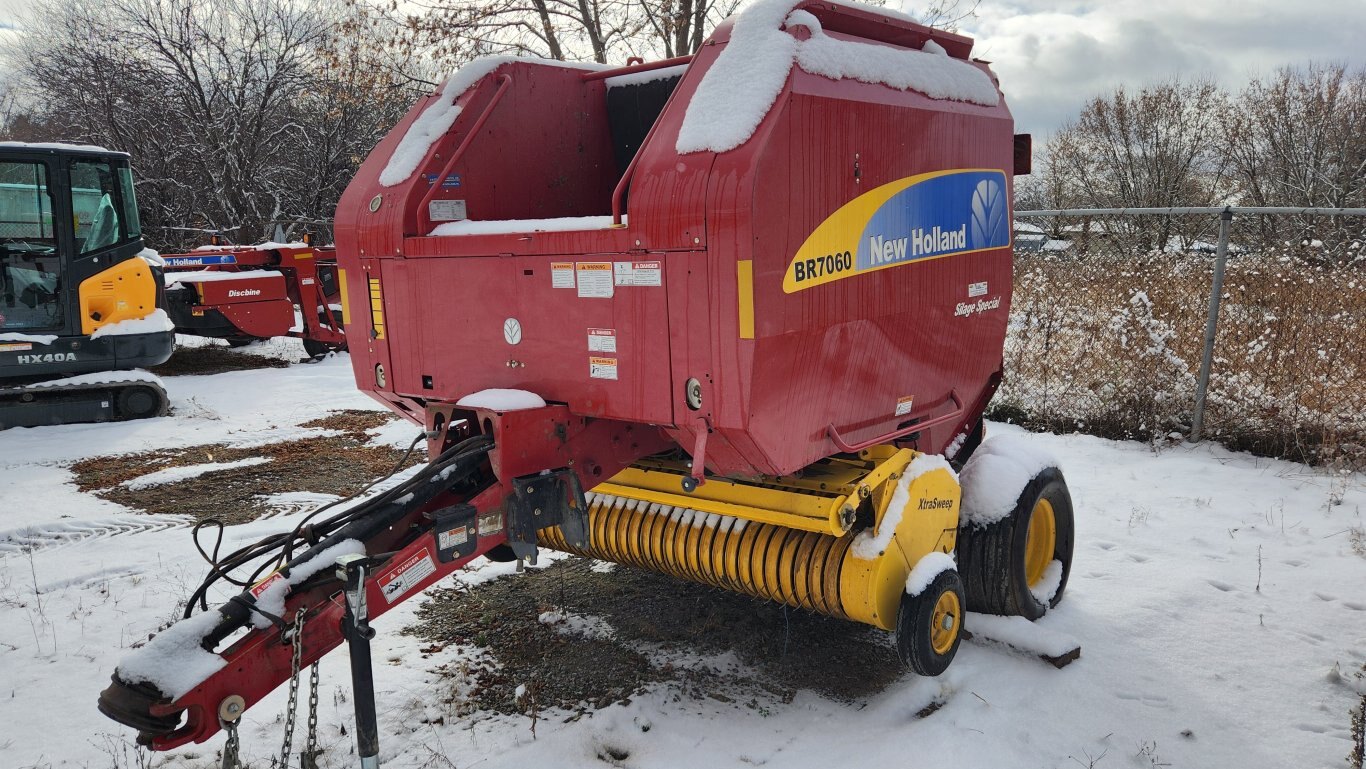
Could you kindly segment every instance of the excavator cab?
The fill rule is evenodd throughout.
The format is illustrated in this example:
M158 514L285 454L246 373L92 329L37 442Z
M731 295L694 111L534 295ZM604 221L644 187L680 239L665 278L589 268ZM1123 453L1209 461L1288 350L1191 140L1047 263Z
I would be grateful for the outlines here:
M26 144L0 142L0 428L138 418L166 413L166 393L150 375L123 372L164 362L172 352L174 329L163 308L162 273L157 260L145 257L128 154L93 147L59 144Z

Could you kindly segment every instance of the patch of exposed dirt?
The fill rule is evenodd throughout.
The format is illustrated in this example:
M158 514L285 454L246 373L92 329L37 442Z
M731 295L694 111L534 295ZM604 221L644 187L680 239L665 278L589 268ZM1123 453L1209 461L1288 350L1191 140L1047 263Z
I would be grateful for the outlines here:
M764 702L789 701L798 689L809 689L837 701L864 701L907 673L886 633L850 622L838 620L620 565L610 572L594 570L587 559L571 558L478 586L437 591L418 611L418 623L404 631L434 644L432 650L452 644L474 646L487 654L460 669L473 685L462 705L466 709L513 713L555 707L582 712L628 698L650 684L667 681L683 696L705 697L762 708ZM547 610L600 619L611 631L582 634L538 621ZM751 674L668 661L732 654L750 669ZM518 685L526 685L535 703L514 699Z
M391 412L348 409L329 412L327 416L314 419L300 424L300 427L332 430L360 435L368 431L385 425L396 419Z
M290 363L281 359L233 352L227 347L210 345L198 347L176 347L171 357L164 364L147 369L158 376L203 375L223 373L232 371L287 367Z
M340 430L342 435L311 437L243 449L219 444L92 458L71 466L78 489L146 513L192 515L198 520L213 518L230 525L250 521L269 511L262 498L278 493L303 491L344 496L356 492L372 480L390 472L403 455L402 451L385 446L368 445L367 430L389 421L387 415L378 412L340 411L302 425ZM234 461L257 457L269 458L266 463L212 472L188 479L135 490L122 485L126 481L166 468ZM405 463L405 467L425 461L425 454L416 451Z

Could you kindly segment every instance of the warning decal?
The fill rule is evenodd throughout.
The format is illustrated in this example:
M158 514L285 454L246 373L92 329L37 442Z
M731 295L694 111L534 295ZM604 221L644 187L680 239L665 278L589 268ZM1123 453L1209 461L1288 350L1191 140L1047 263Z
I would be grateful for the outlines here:
M577 295L582 298L611 298L614 292L613 275L613 267L611 262L578 262L576 265Z
M617 353L616 334L615 329L588 328L588 350L591 352Z
M552 288L575 288L575 271L573 262L551 262Z
M386 602L391 604L417 586L420 581L436 571L436 567L429 550L425 550L409 558L379 577L378 583Z
M662 263L657 261L614 262L614 283L619 286L662 286Z
M6 343L4 344L0 344L0 352L27 351L32 349L32 343Z
M283 576L278 570L273 573L250 588L251 596L259 598L272 584L284 580Z
M453 549L468 542L469 536L469 530L463 525L446 531L439 532L438 537L438 547L442 550L448 550Z
M895 410L895 416L901 416L910 413L913 407L914 396L904 396L898 399Z
M618 370L617 359L613 358L595 357L590 357L590 377L599 379L618 380Z

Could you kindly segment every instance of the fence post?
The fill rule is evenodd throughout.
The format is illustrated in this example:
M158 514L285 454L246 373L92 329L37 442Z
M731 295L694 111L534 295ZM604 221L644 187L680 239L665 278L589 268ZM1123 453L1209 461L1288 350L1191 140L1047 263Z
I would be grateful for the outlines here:
M1220 213L1219 236L1216 254L1202 358L1196 389L1190 438L1192 442L1200 441L1203 428L1205 406L1217 329L1217 323L1223 290L1223 285L1229 240L1230 226L1233 216L1231 208L1226 208Z

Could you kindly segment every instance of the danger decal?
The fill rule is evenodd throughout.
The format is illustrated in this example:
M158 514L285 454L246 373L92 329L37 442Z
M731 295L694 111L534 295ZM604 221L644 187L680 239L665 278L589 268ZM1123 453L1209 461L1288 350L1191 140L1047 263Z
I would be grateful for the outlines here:
M436 572L436 566L430 551L424 550L400 563L378 578L378 582L381 592L387 603L394 603L405 594L412 591L424 579Z

